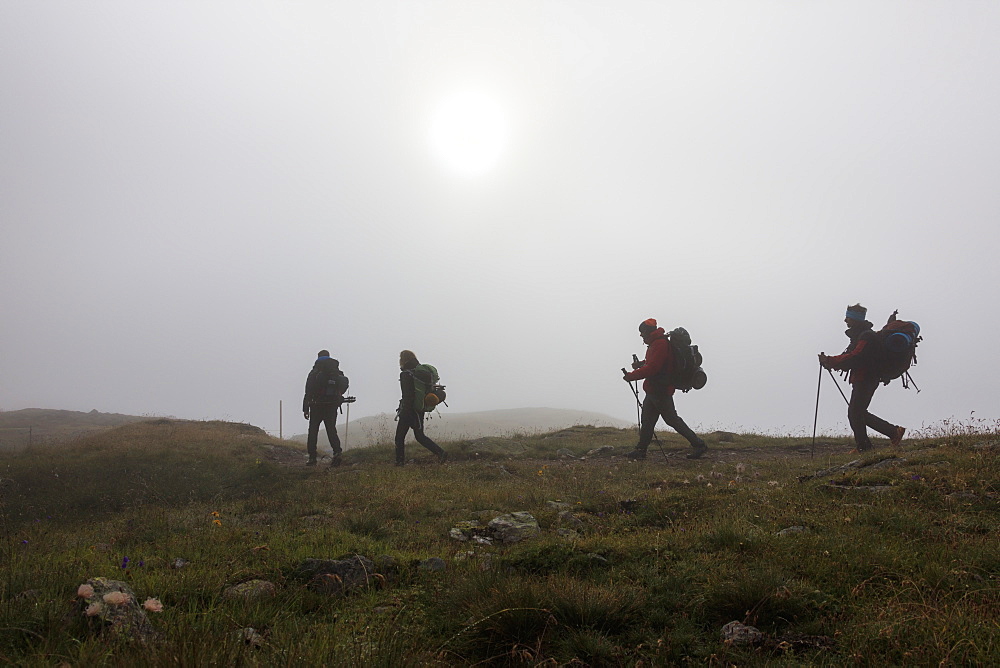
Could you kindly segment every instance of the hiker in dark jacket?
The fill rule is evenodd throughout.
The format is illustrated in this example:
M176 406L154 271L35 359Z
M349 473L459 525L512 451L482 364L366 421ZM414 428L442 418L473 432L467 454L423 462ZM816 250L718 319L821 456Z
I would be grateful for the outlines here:
M327 350L321 350L306 380L302 411L309 422L307 441L307 451L308 455L307 466L315 466L317 462L317 447L319 426L323 423L332 451L331 466L339 466L341 462L341 444L336 427L337 415L343 402L343 394L347 387L347 380L339 367L339 361L331 357Z
M888 437L893 446L899 446L906 431L904 427L893 425L868 411L874 394L881 380L879 370L882 355L881 344L871 322L866 320L867 309L859 304L847 307L845 319L848 328L845 333L851 341L842 355L828 356L821 352L818 357L823 368L848 372L852 391L848 409L848 419L854 435L858 452L864 452L872 449L872 443L867 433L868 427Z
M645 359L641 362L633 364L633 371L625 373L625 381L644 379L643 386L646 400L642 402L640 437L635 449L627 455L630 459L645 459L648 446L653 439L656 422L662 415L663 421L688 440L693 450L687 457L693 459L701 457L707 449L705 442L692 431L677 413L674 403L673 396L675 389L670 382L671 375L674 370L674 358L673 349L662 328L658 327L655 319L650 318L639 324L639 333L647 347Z
M424 371L415 368L420 364L413 351L402 350L399 358L400 374L401 398L397 414L398 423L395 435L395 466L403 466L405 462L405 440L407 433L411 428L417 442L436 455L440 461L444 462L447 458L445 451L424 433L424 414L422 410L418 411L416 405L416 389L414 381L414 373L420 374ZM427 385L431 380L429 376L420 380ZM423 405L423 396L419 403Z

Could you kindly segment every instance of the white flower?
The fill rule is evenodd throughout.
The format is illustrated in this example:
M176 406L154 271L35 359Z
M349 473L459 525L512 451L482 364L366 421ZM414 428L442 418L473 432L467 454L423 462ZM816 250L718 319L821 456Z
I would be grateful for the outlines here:
M103 607L101 603L97 602L89 604L85 611L85 616L92 617L97 615L101 612Z
M103 597L104 602L113 605L122 605L128 602L129 596L123 592L117 591L106 593Z
M83 598L91 598L94 594L94 590L92 586L88 584L81 584L78 588L77 592L77 596Z
M163 608L163 604L159 600L155 598L147 598L143 605L144 609L150 612L162 612Z

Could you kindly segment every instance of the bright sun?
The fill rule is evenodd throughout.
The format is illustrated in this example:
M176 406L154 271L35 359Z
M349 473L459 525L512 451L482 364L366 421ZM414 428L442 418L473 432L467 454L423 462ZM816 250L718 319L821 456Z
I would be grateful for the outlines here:
M442 100L432 115L429 140L433 152L448 168L464 176L475 176L486 172L496 164L501 155L507 140L507 123L502 110L492 97L480 92L468 91L454 94Z

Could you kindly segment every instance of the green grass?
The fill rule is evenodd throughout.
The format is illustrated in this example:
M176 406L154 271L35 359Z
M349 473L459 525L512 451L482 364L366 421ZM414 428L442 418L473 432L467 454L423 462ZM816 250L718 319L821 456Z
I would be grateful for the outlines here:
M743 434L733 444L711 443L707 460L683 460L684 442L672 433L660 435L667 459L655 448L643 463L627 463L621 455L634 444L634 431L578 427L555 434L513 437L518 446L478 452L476 442L449 443L450 462L442 466L416 445L408 453L416 463L396 469L389 445L347 452L339 469L304 468L301 448L238 425L157 420L0 458L0 662L21 665L333 665L356 666L459 665L671 665L685 662L748 665L841 665L849 663L988 665L1000 662L1000 552L996 548L1000 486L996 425L948 424L895 452L882 447L863 461L887 466L854 468L798 482L800 478L852 460L846 439L826 439L811 459L808 440ZM82 615L74 600L78 585L97 575L126 581L139 599L158 597L165 611L149 615L161 635L148 645L110 635ZM371 587L343 598L324 594L293 575L305 559L363 554L379 564ZM513 545L477 545L448 537L457 522L525 510L537 517L541 534ZM719 629L733 619L755 626L769 636L762 648L723 645ZM222 595L228 586L263 578L277 585L274 598L232 601ZM569 459L556 453L564 448L579 457L602 445L613 445L618 455ZM420 569L420 561L437 556L448 562L444 573ZM575 519L576 534L559 535L566 506ZM260 643L246 643L243 628L258 632ZM822 646L796 638L828 638ZM791 525L806 531L777 536Z

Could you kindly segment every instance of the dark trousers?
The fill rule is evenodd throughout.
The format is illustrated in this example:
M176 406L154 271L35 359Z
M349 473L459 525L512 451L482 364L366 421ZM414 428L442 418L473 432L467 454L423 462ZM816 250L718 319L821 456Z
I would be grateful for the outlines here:
M318 432L321 422L324 426L334 455L341 454L341 443L336 428L336 424L339 408L338 404L312 404L309 409L309 426L307 440L307 451L310 459L315 459L317 455Z
M852 392L848 409L848 419L854 435L857 447L859 451L869 450L873 447L867 433L868 427L888 437L893 437L896 427L885 420L870 413L868 409L874 394L880 382L876 379L863 381L852 386Z
M405 460L405 440L407 433L411 428L417 442L436 455L440 455L444 450L424 433L423 417L414 410L400 410L395 436L395 456L396 464L403 464Z
M657 421L661 416L665 423L674 429L695 447L701 446L705 443L691 430L677 413L672 396L665 393L647 393L642 404L640 436L636 449L644 452L652 440Z

